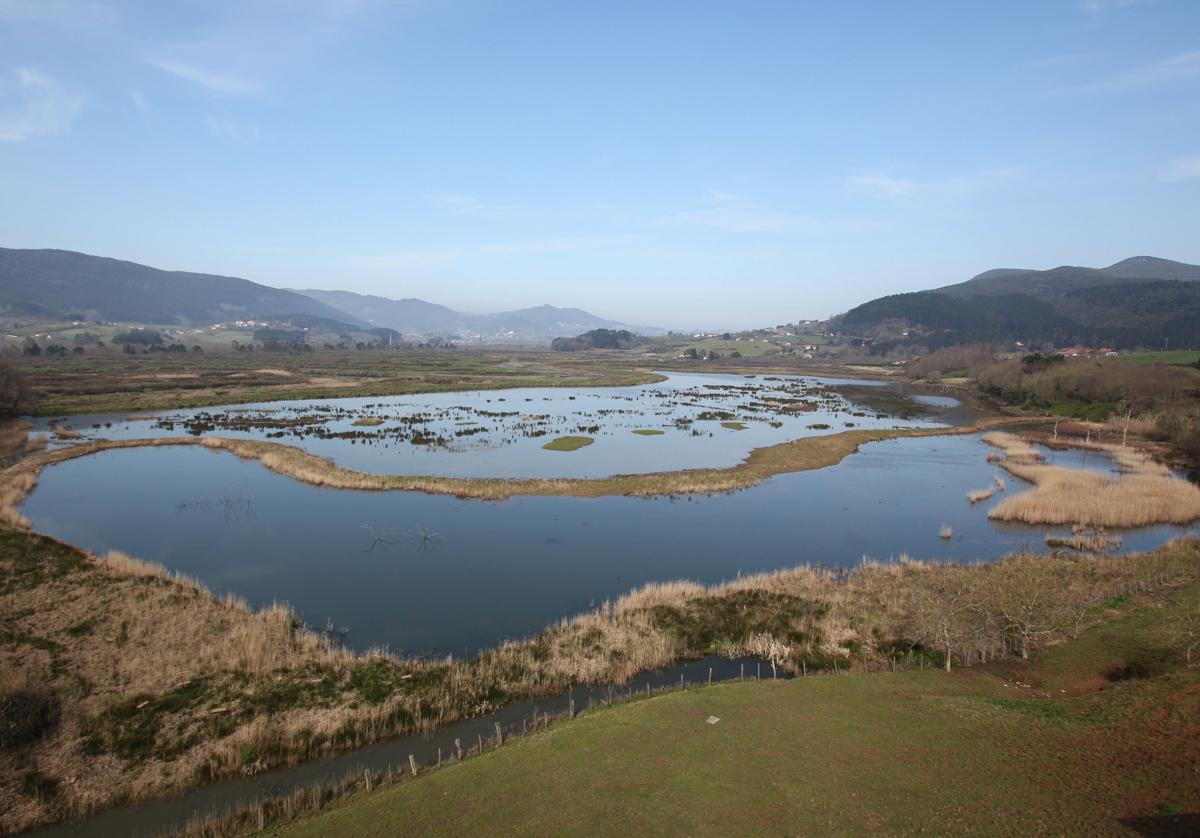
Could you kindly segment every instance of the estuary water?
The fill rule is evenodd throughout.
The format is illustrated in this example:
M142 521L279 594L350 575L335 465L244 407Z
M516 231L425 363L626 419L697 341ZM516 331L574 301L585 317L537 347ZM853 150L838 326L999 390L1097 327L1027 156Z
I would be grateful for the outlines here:
M372 473L502 478L595 477L735 465L754 449L808 436L837 433L850 428L932 427L969 421L969 415L955 400L936 396L907 397L896 384L791 376L706 375L670 373L663 383L614 388L533 388L251 404L137 415L90 415L38 420L36 431L51 434L56 426L85 438L127 439L153 437L210 435L282 442L328 458L345 467ZM547 450L544 445L561 436L585 436L593 443L574 451ZM51 438L51 444L72 444L79 440Z
M191 447L114 450L48 467L23 509L35 529L101 554L114 548L198 578L218 593L235 592L258 606L286 600L316 629L331 628L353 649L384 646L396 652L470 655L506 639L525 637L558 620L651 581L687 578L706 583L806 563L850 568L865 557L889 561L902 556L987 562L1019 549L1044 550L1046 534L1068 535L1068 530L989 522L986 510L1004 495L971 506L964 495L1003 475L1011 493L1027 487L986 461L991 449L976 435L905 438L871 443L833 467L782 475L732 494L673 498L517 497L498 503L410 492L338 491L309 486L223 452ZM1121 550L1149 549L1196 528L1159 526L1126 532ZM1042 450L1049 462L1107 470L1112 463L1097 453ZM950 539L938 537L943 524L954 530Z

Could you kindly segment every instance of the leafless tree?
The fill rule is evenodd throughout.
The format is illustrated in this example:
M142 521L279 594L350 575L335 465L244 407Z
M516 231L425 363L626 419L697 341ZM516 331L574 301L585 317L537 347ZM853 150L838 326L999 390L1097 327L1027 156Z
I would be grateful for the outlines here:
M967 577L959 568L941 566L929 569L930 578L915 591L913 607L917 638L923 643L944 650L944 669L951 672L953 652L957 645L970 637L978 625L980 616L978 598L968 585Z
M752 634L746 642L745 647L750 654L767 660L771 666L773 679L777 678L777 666L785 663L790 658L792 650L787 644L768 633Z
M1046 571L1046 564L1037 557L1021 557L1008 560L993 568L987 586L987 605L1006 632L1016 636L1021 657L1027 660L1031 650L1045 639L1062 630L1069 620L1064 594L1058 580Z

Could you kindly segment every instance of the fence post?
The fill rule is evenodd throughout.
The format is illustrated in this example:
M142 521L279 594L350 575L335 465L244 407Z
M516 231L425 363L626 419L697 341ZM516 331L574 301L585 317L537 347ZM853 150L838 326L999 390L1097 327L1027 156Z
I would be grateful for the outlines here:
M460 761L463 757L463 752L461 740L460 738L455 738L455 744L457 755L457 757Z
M414 755L410 754L409 757L409 761L411 772L414 777L417 776L418 770L417 763Z
M502 730L500 722L495 722L496 740L497 748L503 743Z
M708 673L708 685L712 685L713 668L709 666Z

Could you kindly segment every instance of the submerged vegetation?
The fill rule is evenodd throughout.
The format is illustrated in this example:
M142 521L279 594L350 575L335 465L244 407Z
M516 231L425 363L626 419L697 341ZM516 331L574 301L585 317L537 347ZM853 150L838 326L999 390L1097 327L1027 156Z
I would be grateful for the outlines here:
M594 440L590 437L580 436L563 436L555 439L542 446L545 450L556 451L574 451L593 444Z

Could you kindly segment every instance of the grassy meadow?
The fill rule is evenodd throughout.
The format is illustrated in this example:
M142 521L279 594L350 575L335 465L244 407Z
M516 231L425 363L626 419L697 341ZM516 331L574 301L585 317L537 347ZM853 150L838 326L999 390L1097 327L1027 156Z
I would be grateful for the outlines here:
M110 352L79 356L10 359L30 385L29 407L36 415L53 416L83 413L132 412L264 401L395 395L424 392L552 386L619 386L656 381L659 377L639 366L637 357L602 358L541 350L456 350L354 351L322 351L300 354L276 352L126 355Z
M1187 822L1175 816L1200 808L1200 792L1191 757L1200 709L1200 672L1187 666L1171 639L1171 619L1184 609L1195 609L1199 592L1194 586L1114 606L1109 619L1028 661L1007 660L948 675L934 669L716 685L600 709L484 754L352 799L277 829L284 836L419 834L442 835L840 834L1058 834L1131 835L1138 826L1186 834Z

